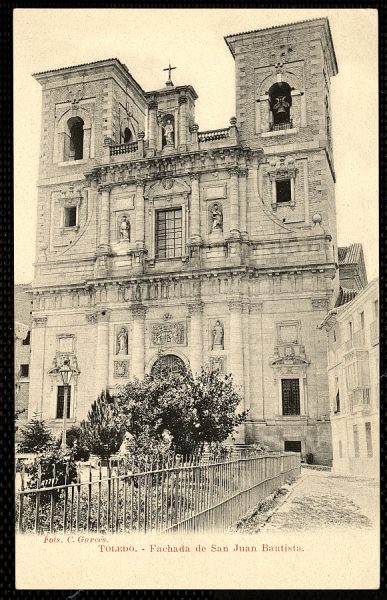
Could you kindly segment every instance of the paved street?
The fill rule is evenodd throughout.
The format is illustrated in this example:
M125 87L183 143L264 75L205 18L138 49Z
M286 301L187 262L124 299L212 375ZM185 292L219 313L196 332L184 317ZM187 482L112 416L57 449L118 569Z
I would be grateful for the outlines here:
M372 529L378 526L379 518L379 488L377 482L358 478L337 476L328 471L307 470L302 469L302 478L292 488L284 503L273 514L264 527L265 532L273 532L281 530L288 531L325 529L330 527L347 529L362 528Z

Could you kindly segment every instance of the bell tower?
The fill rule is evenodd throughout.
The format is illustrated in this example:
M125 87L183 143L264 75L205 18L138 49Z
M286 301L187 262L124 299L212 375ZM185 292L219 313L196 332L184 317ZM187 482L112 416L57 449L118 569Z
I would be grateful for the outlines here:
M259 192L262 200L271 212L272 216L280 222L300 227L312 225L314 215L325 231L331 235L337 258L336 223L334 193L335 176L332 149L332 124L330 102L330 80L338 71L328 19L322 18L228 36L225 40L235 60L236 78L236 109L237 123L241 144L253 148L262 148L266 157L266 165L262 163L259 178Z

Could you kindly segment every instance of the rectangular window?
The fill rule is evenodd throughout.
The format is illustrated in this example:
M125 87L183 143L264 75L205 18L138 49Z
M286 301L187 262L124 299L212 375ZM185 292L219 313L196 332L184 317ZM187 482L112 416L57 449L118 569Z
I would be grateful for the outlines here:
M354 455L357 459L359 456L359 438L358 427L357 425L353 425L353 430L354 450Z
M379 317L379 301L377 300L375 301L374 302L374 315L377 320Z
M285 416L300 415L300 398L299 379L282 379L281 383L282 385L282 414Z
M365 321L364 312L363 310L360 314L360 326L361 330L364 330L365 325Z
M28 378L29 376L29 364L21 364L20 367L20 377L23 378Z
M351 320L348 324L348 328L349 340L350 341L352 342L353 336L353 325Z
M65 207L64 210L64 227L68 228L71 227L75 227L77 224L77 208L76 206L73 206L69 207Z
M338 443L339 453L339 458L342 458L342 443L340 439Z
M162 259L181 257L182 255L182 209L171 209L173 210L157 211L156 216L156 254L157 258Z
M301 453L301 441L285 441L284 444L284 448L285 452L297 452Z
M26 338L22 341L22 344L25 345L30 345L30 333L32 332L28 331Z
M276 180L276 200L277 204L286 203L291 202L291 184L290 179L286 179L282 180Z
M56 418L59 419L63 419L64 397L64 386L58 386L57 391L57 399ZM70 418L71 395L71 388L69 385L68 389L67 404L67 418Z
M371 429L371 423L366 421L365 426L366 441L367 453L367 457L371 458L372 457L373 457L372 434Z
M335 399L335 408L334 412L336 413L340 413L340 393L338 388L337 391Z

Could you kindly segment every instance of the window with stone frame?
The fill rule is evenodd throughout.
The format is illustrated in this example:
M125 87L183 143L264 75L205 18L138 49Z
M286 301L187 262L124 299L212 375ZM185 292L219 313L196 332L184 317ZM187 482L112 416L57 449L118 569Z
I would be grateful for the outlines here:
M131 130L130 131L129 127L125 127L125 128L122 133L122 140L121 138L122 143L129 143L133 141L133 136Z
M276 181L276 203L279 204L289 203L292 201L291 184L290 179L280 179Z
M365 431L366 439L367 457L372 459L373 455L372 434L371 426L371 422L365 422Z
M64 207L64 227L67 228L76 227L78 224L78 210L77 206L68 206Z
M20 367L20 378L28 378L29 376L29 364L21 364Z
M292 126L292 122L290 114L292 102L291 89L290 85L283 80L272 85L269 90L269 104L272 117L270 129L273 131L291 128Z
M78 116L76 117L71 117L68 122L69 140L69 144L67 156L65 156L65 160L81 160L83 157L84 128L84 121Z
M354 454L355 458L359 458L360 454L359 445L359 436L358 427L357 425L353 425L353 436L354 450Z
M57 387L57 392L56 415L56 419L63 419L64 401L64 392L65 388L62 384ZM71 388L72 387L68 386L67 401L67 418L70 418L71 406Z
M301 441L297 440L291 441L293 440L288 440L284 441L284 451L287 452L294 452L301 453Z
M282 412L283 416L287 416L300 415L300 392L299 379L281 379L282 393Z
M22 345L30 345L31 333L30 329L27 333L27 335L22 341Z
M182 256L182 208L175 209L161 210L156 211L156 258L160 259L177 258Z

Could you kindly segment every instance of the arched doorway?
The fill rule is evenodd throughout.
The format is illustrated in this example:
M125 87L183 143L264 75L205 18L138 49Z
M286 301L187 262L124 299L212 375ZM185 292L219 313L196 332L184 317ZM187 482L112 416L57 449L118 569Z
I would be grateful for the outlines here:
M186 369L185 365L182 359L177 356L172 354L170 354L159 357L153 365L151 371L151 375L154 377L170 375L170 374L183 373Z

